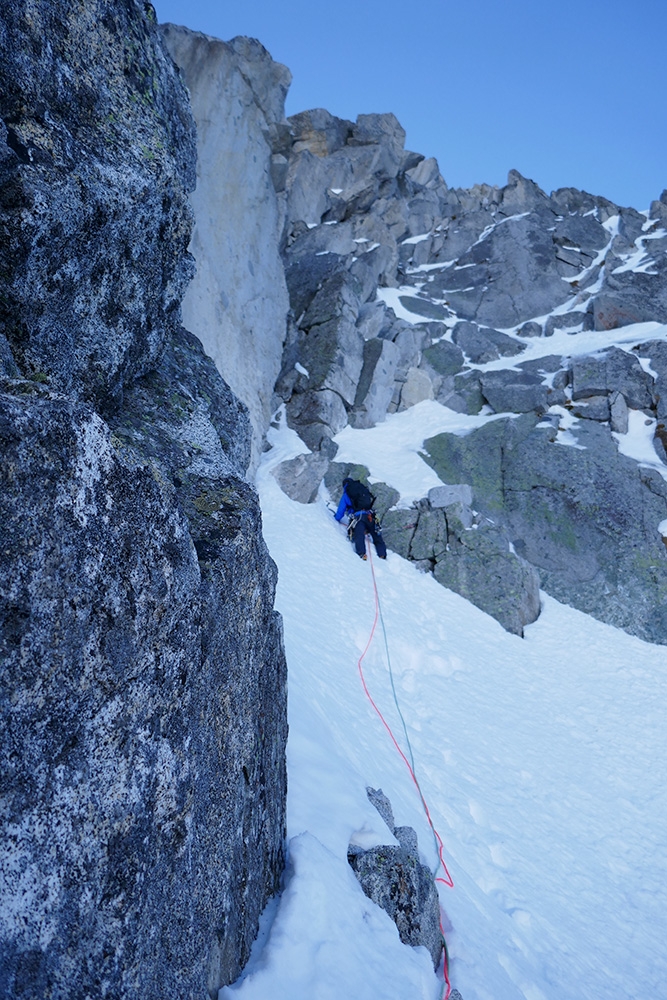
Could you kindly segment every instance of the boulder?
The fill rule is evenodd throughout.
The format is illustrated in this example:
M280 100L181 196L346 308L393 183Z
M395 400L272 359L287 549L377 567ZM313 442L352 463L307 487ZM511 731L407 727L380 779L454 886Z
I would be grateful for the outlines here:
M517 331L518 336L529 338L538 337L542 336L543 332L542 325L534 321L530 321L523 324Z
M610 426L612 431L622 434L627 434L629 425L629 413L627 403L622 393L617 391L612 393L609 398L610 418Z
M396 924L401 940L404 944L427 947L435 969L439 966L443 945L438 897L435 881L430 869L420 861L416 833L411 827L394 827L392 805L382 791L368 788L368 797L387 824L390 833L399 840L400 847L391 845L376 847L365 850L351 844L348 849L348 860L364 892L373 902L382 907Z
M539 376L526 371L521 371L501 369L501 370L485 372L480 377L481 393L496 412L504 412L527 413L531 411L542 413L548 408L547 387Z
M353 126L351 122L337 118L324 109L313 109L291 116L288 121L293 141L293 150L295 154L305 150L317 156L327 156L344 146L351 134Z
M281 463L272 472L284 493L292 499L300 503L307 504L313 503L317 499L318 489L329 463L326 456L320 452L299 456Z
M375 338L364 343L363 365L357 388L354 405L349 418L350 424L355 427L370 427L385 419L394 390L394 379L399 359L399 350L395 344L390 341Z
M549 316L545 322L544 331L544 336L552 336L556 330L562 329L573 330L587 329L590 325L588 322L589 314L582 312L569 312L556 315Z
M296 320L299 321L317 294L328 281L345 271L346 261L345 257L332 251L325 253L314 251L288 254L285 271L286 280L292 311Z
M537 416L526 414L517 418L496 420L463 437L445 434L425 441L426 458L445 482L468 482L473 488L476 509L493 520L511 541L517 554L537 569L541 587L557 599L652 642L667 643L667 553L655 528L667 515L667 485L654 470L643 470L635 461L619 453L608 425L585 419L577 427L578 448L564 447L557 443L557 428L537 424ZM464 542L474 531L461 536Z
M447 550L439 554L434 570L434 576L439 583L464 597L493 617L509 632L522 636L524 627L538 619L540 611L539 577L535 569L512 552L507 537L503 531L485 523L476 530L465 531L455 536L450 535Z
M387 511L382 519L384 539L388 548L397 553L405 559L409 558L411 542L419 519L419 513L413 508L408 509L394 508Z
M461 371L464 363L464 356L462 350L457 345L445 340L441 340L423 351L423 359L437 374L446 376L456 374Z
M643 370L636 356L618 348L614 347L601 354L572 359L572 399L576 401L587 397L618 392L623 394L629 406L636 409L643 409L651 406L653 381L650 375Z
M502 356L514 356L525 350L525 345L517 342L514 338L495 330L480 327L473 323L467 322L460 322L452 329L452 341L463 350L471 361L476 364L481 364L497 359Z
M581 398L571 406L571 412L575 417L604 422L610 420L610 405L609 398L605 395L596 395L582 398Z
M446 518L443 510L426 508L420 509L417 526L411 540L409 556L411 560L420 562L427 560L432 564L436 559L440 558L447 549L448 535Z
M321 450L324 441L332 438L347 424L347 413L344 402L338 393L329 389L320 389L294 394L286 405L287 424L296 430L308 447L314 450Z
M415 367L411 367L408 371L406 378L401 390L399 410L405 410L424 400L434 398L433 385L431 380L427 373Z

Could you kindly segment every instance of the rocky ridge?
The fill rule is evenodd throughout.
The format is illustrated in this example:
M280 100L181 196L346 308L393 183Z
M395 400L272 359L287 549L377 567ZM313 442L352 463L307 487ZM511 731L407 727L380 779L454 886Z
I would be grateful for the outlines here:
M0 993L27 998L87 996L216 996L220 986L234 980L247 959L263 905L277 888L282 868L285 806L286 672L280 620L274 611L275 568L263 543L257 495L245 479L252 444L247 410L232 393L198 343L180 324L180 300L193 268L187 249L192 223L187 197L195 178L194 127L186 92L165 49L150 4L93 2L84 7L55 1L4 4L2 23L0 154L1 293L0 298L0 513L4 531L0 561L1 749L4 765L0 789L3 823Z
M665 445L663 388L667 302L667 192L644 214L570 188L547 194L514 170L503 188L480 185L468 190L449 190L434 161L404 150L404 132L393 115L360 115L355 124L318 109L289 118L292 141L285 182L286 217L282 248L292 311L275 400L311 451L277 472L284 489L301 502L314 499L323 476L331 486L340 469L327 473L337 452L336 435L347 425L367 427L429 398L457 412L497 417L466 436L447 434L424 443L424 456L446 485L459 490L455 501L427 496L409 511L394 503L383 515L388 546L416 562L518 633L539 614L539 587L570 604L654 642L667 642L667 623L663 611L667 582L667 556L659 528L667 514L667 484L661 471ZM622 438L639 420L654 433L656 458L646 467L623 452Z
M429 398L456 412L501 418L484 428L451 441L429 442L424 453L446 485L471 487L471 501L450 511L426 497L407 512L398 499L384 517L388 543L518 633L539 614L539 586L568 603L653 641L667 642L662 613L666 556L659 527L665 519L664 460L667 441L662 387L667 313L667 193L643 213L568 187L548 194L513 170L505 187L448 188L435 161L404 149L405 133L393 115L360 115L356 122L341 120L320 108L282 119L286 75L257 43L237 39L227 45L167 26L166 36L187 77L196 51L202 64L236 66L254 124L248 142L256 157L254 189L263 195L245 205L249 226L235 229L197 209L198 227L225 230L220 241L254 262L267 252L272 262L251 276L236 268L238 300L272 302L262 325L269 341L288 324L271 410L281 407L309 450L276 472L290 497L312 502L337 453L336 436L345 426L367 427ZM263 363L245 334L234 348L241 364L247 349L252 375L238 391L249 406L267 398L276 362ZM626 453L644 420L655 441L656 460L641 464ZM203 285L191 318L195 329L208 329L212 342L225 335L221 319L217 333ZM224 266L201 240L193 249L202 272L224 281ZM228 99L219 87L214 98L225 121L232 120L241 87L236 81ZM289 300L287 317L273 278L279 243ZM199 104L200 73L189 80L202 121L214 113L211 91ZM214 186L217 176L200 167L201 181ZM234 125L227 145L233 162L237 135ZM266 405L254 427L266 430ZM236 376L217 358L222 375Z

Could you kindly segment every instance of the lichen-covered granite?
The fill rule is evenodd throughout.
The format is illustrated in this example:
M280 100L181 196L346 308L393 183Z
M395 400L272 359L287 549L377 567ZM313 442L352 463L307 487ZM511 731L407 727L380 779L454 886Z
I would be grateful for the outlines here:
M247 958L262 907L278 885L283 863L286 717L286 672L280 621L273 609L275 569L263 542L257 496L244 478L251 448L248 417L194 337L179 326L179 303L190 269L187 194L195 176L193 125L184 89L160 39L150 4L23 0L2 3L0 147L2 254L0 277L0 759L0 995L19 998L202 997L235 979Z

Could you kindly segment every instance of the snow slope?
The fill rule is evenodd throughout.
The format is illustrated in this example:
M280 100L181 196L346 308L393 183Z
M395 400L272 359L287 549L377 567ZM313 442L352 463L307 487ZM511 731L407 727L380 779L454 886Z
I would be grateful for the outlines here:
M443 841L456 888L440 890L451 960L452 983L467 1000L658 1000L667 997L667 791L665 786L667 673L666 648L649 645L543 596L544 612L522 640L391 552L386 563L375 563L398 694L414 749L418 776ZM371 566L356 559L342 529L334 523L323 501L306 508L287 499L269 472L274 464L305 449L296 436L284 428L276 432L258 476L266 539L280 570L277 605L283 615L289 671L288 820L289 863L282 897L267 909L259 941L242 980L219 995L231 1000L435 1000L443 993L425 950L402 946L393 922L364 896L346 862L347 842L387 843L388 832L366 799L365 786L381 787L392 801L397 823L415 826L424 858L435 866L434 846L410 777L362 692L356 666L374 621ZM401 729L392 698L382 642L377 638L364 662L369 688L399 735ZM392 417L402 494L417 490L407 458L419 437L415 409ZM346 431L345 455L354 455L356 432ZM424 437L434 413L426 406Z

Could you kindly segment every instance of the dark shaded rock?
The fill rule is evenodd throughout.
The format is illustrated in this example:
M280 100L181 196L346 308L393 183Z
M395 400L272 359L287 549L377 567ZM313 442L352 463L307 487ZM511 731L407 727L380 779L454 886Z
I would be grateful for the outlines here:
M531 361L519 362L516 367L523 371L529 372L533 374L549 374L557 372L562 369L563 359L561 355L548 355Z
M481 364L497 359L502 356L514 356L525 350L525 345L498 331L487 328L481 328L474 323L460 322L454 328L452 332L452 339L466 354L472 363Z
M480 325L505 328L512 327L549 312L569 298L571 290L557 268L556 249L548 230L554 218L548 208L538 208L522 218L509 218L495 225L481 241L471 232L466 238L466 247L458 256L458 266L435 275L430 285L462 319L474 321ZM495 221L487 215L483 229Z
M449 314L448 310L441 305L426 298L409 296L404 295L399 297L399 301L404 308L410 312L421 317L437 321L446 319Z
M588 322L590 314L579 312L569 312L548 317L545 323L544 330L544 336L552 336L557 329L570 329L577 330L581 328L585 329L590 328L592 324Z
M456 345L442 339L432 346L425 349L423 353L423 359L433 368L435 372L441 375L454 375L461 371L464 363L464 358L462 350Z
M27 866L52 889L39 907L16 897L13 921L3 943L3 972L25 997L85 995L101 980L120 993L203 994L235 979L247 957L266 896L277 889L282 862L286 675L279 620L272 609L275 571L259 533L260 515L255 492L236 475L215 428L234 434L233 404L209 361L186 338L165 365L125 394L124 413L112 432L88 407L49 394L35 398L17 382L3 395L0 434L7 464L0 498L5 534L0 591L3 666L10 699L3 702L3 758L13 762L3 778L2 797L14 820L4 835L16 863ZM221 389L222 412L197 387L202 368ZM23 959L27 950L39 956L29 977ZM44 920L55 929L49 944L41 944ZM172 365L179 368L178 392L171 379Z
M297 321L308 307L317 293L328 279L344 269L345 259L341 255L331 252L326 253L314 252L309 254L303 254L296 259L288 258L286 269L286 278L291 307Z
M0 115L11 127L15 152L0 161L0 212L2 216L0 325L23 375L41 377L48 371L51 386L108 409L122 401L123 387L151 368L158 358L168 334L178 326L180 298L193 269L187 250L192 225L186 199L195 182L194 128L184 88L163 48L155 20L134 2L112 10L93 0L82 18L80 11L60 2L34 6L21 0L4 10L3 58L0 63Z
M288 120L293 139L293 149L296 154L305 148L318 157L329 155L344 146L351 134L353 126L352 122L337 118L324 109L313 109L291 116Z
M540 413L545 412L548 406L547 395L547 387L539 376L526 371L516 371L511 369L483 372L480 377L481 393L496 412L505 412L526 413L533 411Z
M663 341L651 341L639 345L634 349L639 357L649 358L651 369L656 373L657 378L653 388L658 418L663 419L667 414L667 344Z
M479 608L494 617L507 631L522 636L524 626L535 621L540 614L539 577L534 568L511 552L505 532L485 524L476 530L464 531L449 539L448 549L438 555L434 570L434 576L438 582L469 600Z
M580 399L572 405L571 410L572 414L576 417L604 422L610 420L610 404L607 395L596 395Z
M347 424L347 414L342 398L334 391L326 389L317 391L298 393L292 396L286 407L287 422L290 427L296 429L308 447L313 451L321 450L323 439L333 437Z
M456 411L471 414L476 414L480 412L485 403L485 399L482 394L481 387L480 374L477 370L459 374L454 377L453 388L443 384L438 394L438 401Z
M409 558L414 561L419 562L426 560L433 561L442 556L446 549L448 540L447 523L444 512L438 509L432 510L420 510L417 526L410 543Z
M541 325L534 321L530 321L525 323L518 329L517 334L522 337L529 338L538 337L542 336L543 331Z
M459 322L452 331L452 341L462 349L473 363L484 363L498 359L500 355L496 346L484 334L476 324L468 322Z
M405 509L394 508L387 511L382 520L383 528L383 537L388 548L405 558L409 558L411 543L418 523L419 515L415 508Z
M427 458L444 481L471 483L477 508L491 518L512 542L517 554L538 569L541 587L558 599L649 641L667 643L667 554L656 528L667 515L667 486L659 475L640 468L634 461L619 453L608 426L591 421L582 421L576 432L580 449L564 447L556 443L556 429L536 425L537 417L527 414L513 420L499 419L463 437L442 434L425 442Z
M650 407L652 403L652 389L653 381L650 375L643 370L636 356L613 346L603 354L572 359L572 399L576 400L617 391L623 394L629 406L638 409Z
M0 157L2 226L1 317L13 358L3 355L0 385L0 517L4 526L0 566L0 647L4 684L0 704L2 868L4 919L0 949L2 992L29 1000L101 996L211 997L237 977L249 954L262 908L279 884L283 861L285 795L286 675L280 620L273 610L275 569L262 540L258 496L243 478L250 454L247 415L195 340L178 327L179 302L191 265L186 251L191 227L186 195L194 180L195 140L185 90L162 46L150 3L70 5L54 1L4 5L1 114L11 125L14 152Z
M443 942L440 926L439 903L434 878L429 868L420 862L416 833L411 827L394 827L392 805L382 791L368 788L368 796L401 846L384 846L363 850L350 846L348 860L364 892L373 902L382 907L396 924L401 941L405 944L415 946L424 945L429 951L435 968L437 968L442 954Z
M0 334L0 376L6 376L10 378L16 378L20 377L20 371L14 360L12 352L6 339L3 334Z

